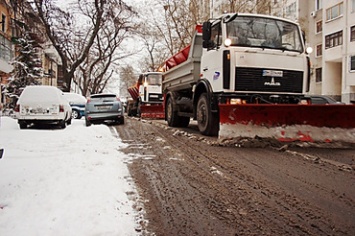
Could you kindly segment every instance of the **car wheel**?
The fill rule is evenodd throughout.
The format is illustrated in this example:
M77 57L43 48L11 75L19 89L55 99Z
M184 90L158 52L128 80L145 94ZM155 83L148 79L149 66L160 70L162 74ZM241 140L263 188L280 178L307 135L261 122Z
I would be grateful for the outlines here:
M59 124L62 129L66 128L66 124L67 124L65 120L63 120L59 122Z
M120 125L121 124L124 124L125 121L123 115L119 120Z
M80 115L78 111L76 110L72 110L72 118L75 119L81 119L79 118L80 116Z
M67 125L71 125L72 121L72 118L71 118L67 121Z
M88 126L86 127L91 126L91 122L86 119L85 120L85 125Z
M22 122L20 123L19 124L20 129L26 129L27 128L27 124Z

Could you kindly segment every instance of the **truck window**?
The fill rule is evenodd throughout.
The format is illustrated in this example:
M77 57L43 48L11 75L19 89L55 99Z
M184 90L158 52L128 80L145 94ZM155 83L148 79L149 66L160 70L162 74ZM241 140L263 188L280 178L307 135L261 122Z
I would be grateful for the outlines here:
M227 24L227 37L231 39L232 43L232 46L242 46L267 48L303 52L303 48L302 39L299 29L298 25L293 23L276 19L259 17L249 16L240 16L235 19Z
M149 74L151 75L147 75L147 81L149 85L161 85L162 83L162 75L158 74Z
M211 40L214 42L216 46L220 46L222 43L222 35L221 24L220 22L212 26L211 31Z

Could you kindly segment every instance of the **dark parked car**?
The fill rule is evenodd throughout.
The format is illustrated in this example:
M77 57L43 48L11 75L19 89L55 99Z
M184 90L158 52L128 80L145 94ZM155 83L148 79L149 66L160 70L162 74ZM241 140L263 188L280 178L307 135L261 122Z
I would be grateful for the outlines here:
M311 103L314 104L318 105L323 104L344 104L344 103L337 101L333 98L329 96L323 95L310 95L306 97L309 97L311 99Z
M89 97L85 106L85 120L86 126L90 126L92 124L100 124L106 122L113 122L117 123L124 124L124 109L122 103L118 97L114 94L106 93L100 94L94 94Z

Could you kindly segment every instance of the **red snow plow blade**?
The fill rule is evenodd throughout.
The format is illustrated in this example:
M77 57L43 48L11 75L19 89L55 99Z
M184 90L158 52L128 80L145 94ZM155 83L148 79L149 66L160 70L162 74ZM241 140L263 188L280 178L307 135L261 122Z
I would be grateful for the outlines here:
M159 119L164 119L165 117L164 109L162 104L144 104L146 105L141 105L140 109L141 113L141 118Z
M274 138L280 141L289 142L295 141L318 142L342 142L355 143L355 105L292 105L276 104L278 105L252 104L235 105L219 104L220 114L220 125L219 138L255 137L268 138Z

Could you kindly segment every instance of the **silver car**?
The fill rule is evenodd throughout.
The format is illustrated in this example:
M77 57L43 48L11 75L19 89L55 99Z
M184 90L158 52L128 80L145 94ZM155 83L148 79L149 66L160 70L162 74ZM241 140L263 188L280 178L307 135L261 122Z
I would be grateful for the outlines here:
M122 103L118 97L114 94L106 93L100 94L94 94L89 97L85 106L85 120L86 126L90 126L92 124L99 124L107 122L113 122L117 123L124 124L124 111Z

